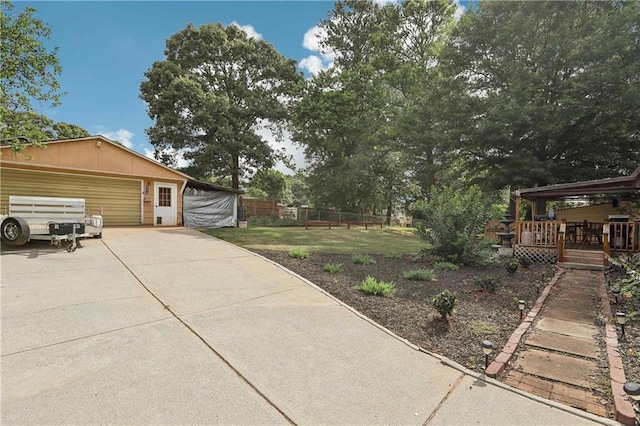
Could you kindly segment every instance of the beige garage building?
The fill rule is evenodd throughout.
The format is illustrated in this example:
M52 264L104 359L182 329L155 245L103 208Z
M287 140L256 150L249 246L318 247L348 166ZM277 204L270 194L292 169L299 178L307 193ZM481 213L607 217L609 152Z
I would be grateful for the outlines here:
M163 165L102 136L93 136L84 138L46 142L44 148L30 146L20 153L14 153L9 146L0 146L0 212L7 213L9 195L85 198L88 214L103 214L105 226L147 225L164 226L182 225L182 193L190 177Z

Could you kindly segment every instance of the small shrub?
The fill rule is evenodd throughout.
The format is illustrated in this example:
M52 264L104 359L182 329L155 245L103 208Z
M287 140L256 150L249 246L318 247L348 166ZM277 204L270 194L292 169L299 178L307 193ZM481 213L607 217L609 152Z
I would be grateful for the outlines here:
M474 282L481 290L485 291L494 292L496 289L497 285L495 277L490 276L486 275L474 276Z
M434 266L434 269L439 270L444 270L457 271L459 268L459 266L449 262L435 262L433 266Z
M397 253L387 253L386 255L385 253L385 258L392 259L399 259L403 256L401 254Z
M523 256L519 258L519 263L521 266L525 268L529 268L532 264L533 263L530 257L528 256Z
M305 250L301 248L294 248L289 251L289 256L293 258L301 259L305 259L309 257L309 253Z
M343 265L344 264L328 263L324 265L323 270L323 271L331 273L337 273L341 272L341 269Z
M375 277L367 276L361 283L357 288L358 289L368 294L377 295L381 295L387 297L392 295L396 291L395 284L391 282L378 281Z
M437 295L433 298L432 303L437 312L444 318L451 315L455 312L455 308L457 296L455 292L453 292L446 290Z
M374 259L371 256L367 255L355 255L352 257L352 261L354 264L367 265L374 264L376 263Z
M517 260L513 259L505 263L505 268L508 273L508 274L512 275L513 274L517 271L519 264Z
M403 278L410 280L414 280L431 281L435 279L435 275L434 270L430 269L419 269L417 270L411 270L403 273Z

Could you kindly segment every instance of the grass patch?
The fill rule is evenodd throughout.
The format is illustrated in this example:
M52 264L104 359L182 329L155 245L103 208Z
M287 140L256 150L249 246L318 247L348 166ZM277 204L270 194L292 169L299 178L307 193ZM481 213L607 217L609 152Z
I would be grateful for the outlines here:
M324 265L323 270L323 271L331 273L340 273L343 265L344 264L328 263Z
M377 295L381 295L385 297L388 297L394 294L396 290L395 285L393 282L378 281L375 277L367 276L356 289L364 292L368 294Z
M457 271L459 268L459 266L449 262L435 262L433 266L434 266L434 269L439 270L444 270Z
M298 247L306 249L310 253L333 253L356 254L361 253L380 254L391 253L414 254L419 252L426 244L417 236L410 233L397 233L394 228L356 229L336 228L331 230L320 228L311 228L306 230L302 227L251 227L247 228L231 228L209 229L202 230L207 234L248 249L288 251L292 247Z
M301 259L305 259L309 257L309 254L305 249L301 248L294 248L289 251L289 256L293 258Z
M375 264L376 263L374 259L371 256L367 255L355 255L352 257L352 261L354 264L365 265Z
M410 280L433 281L435 278L435 274L433 269L419 269L417 270L411 270L403 273L403 278Z
M490 335L496 333L498 330L498 326L492 323L485 322L481 321L472 321L469 325L469 330L472 334L477 335Z

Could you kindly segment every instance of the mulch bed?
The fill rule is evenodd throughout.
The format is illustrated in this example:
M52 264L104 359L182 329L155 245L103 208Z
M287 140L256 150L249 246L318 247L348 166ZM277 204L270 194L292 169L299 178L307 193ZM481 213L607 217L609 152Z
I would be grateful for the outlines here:
M536 282L543 288L553 275L552 265L532 265L528 268L521 267L512 275L508 274L504 266L472 267L463 267L456 271L441 270L436 272L436 281L411 281L403 278L403 273L412 270L432 267L429 261L408 256L393 258L380 255L371 255L377 263L370 265L359 265L352 263L352 255L312 253L308 259L297 259L289 257L287 252L260 250L254 251L278 263L304 277L373 320L400 336L419 346L457 362L472 370L479 372L484 372L484 357L480 344L483 340L490 340L498 351L502 348L511 334L520 324L519 298L526 301L525 315L537 298ZM384 281L393 281L398 291L391 297L385 297L368 295L354 288L368 275ZM432 307L432 298L446 289L457 292L456 314L446 320ZM495 292L481 291L474 282L474 276L487 275L496 277L497 287ZM326 263L343 263L342 271L335 274L322 271Z

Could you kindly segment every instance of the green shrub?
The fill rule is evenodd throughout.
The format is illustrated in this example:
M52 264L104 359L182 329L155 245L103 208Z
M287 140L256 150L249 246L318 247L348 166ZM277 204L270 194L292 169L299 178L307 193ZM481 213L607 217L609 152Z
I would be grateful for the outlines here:
M485 291L494 292L496 289L497 285L495 277L490 276L486 275L474 276L474 282L481 290Z
M385 253L385 258L392 259L401 259L402 257L402 255L398 253L387 253L386 255Z
M289 251L289 256L293 258L301 259L305 259L309 257L309 253L305 250L301 248L294 248Z
M417 270L411 270L403 273L403 278L410 280L414 280L431 281L435 279L435 275L434 270L430 269L419 269Z
M352 261L354 264L367 265L374 264L376 263L374 259L371 256L367 255L355 255L352 257Z
M525 256L520 257L518 260L520 265L525 268L529 268L532 264L533 263L530 257L525 255Z
M489 212L481 191L475 185L462 189L458 189L451 187L432 187L428 201L419 201L414 207L414 211L424 217L426 222L417 226L416 233L433 247L433 252L445 260L458 264L476 265L485 264L492 260L490 244L483 244L482 237L487 220L489 216Z
M444 318L451 315L455 312L455 308L457 296L455 292L453 292L446 290L437 295L432 299L432 303L437 312Z
M361 283L357 288L358 289L368 294L377 295L381 295L387 297L392 295L396 291L395 284L391 282L378 281L375 277L367 276Z
M513 259L511 260L506 262L504 266L508 274L512 275L513 274L517 271L519 264L517 260Z
M446 270L457 271L459 268L459 266L449 262L435 262L433 265L435 270Z
M343 265L344 264L328 263L324 265L323 270L323 271L331 273L337 273L341 272L341 269Z

